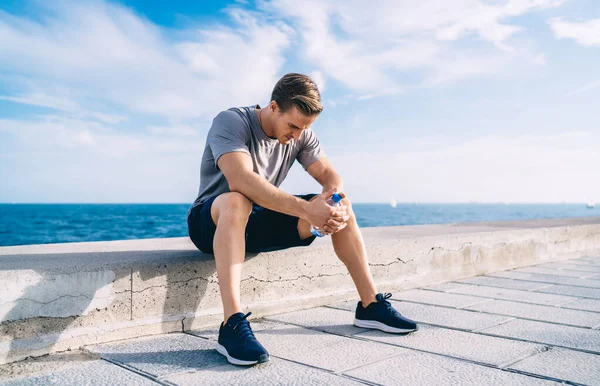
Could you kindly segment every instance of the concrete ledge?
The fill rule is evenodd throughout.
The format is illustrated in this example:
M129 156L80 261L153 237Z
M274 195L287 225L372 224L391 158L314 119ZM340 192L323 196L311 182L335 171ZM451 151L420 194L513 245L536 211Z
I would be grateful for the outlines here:
M213 256L200 253L187 238L0 247L0 364L49 353L74 349L86 345L139 336L194 329L219 323L221 316L221 306ZM579 257L600 252L600 217L592 218L374 228L363 229L373 275L380 290L391 291L411 288L550 261ZM242 301L257 317L348 300L357 299L354 286L345 268L336 257L328 239L322 239L307 247L247 256L242 279Z

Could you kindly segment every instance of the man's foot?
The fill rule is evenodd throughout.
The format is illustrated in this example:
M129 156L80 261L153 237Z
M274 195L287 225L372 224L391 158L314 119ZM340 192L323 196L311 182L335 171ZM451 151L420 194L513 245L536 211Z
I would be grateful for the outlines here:
M392 295L391 293L383 294L380 293L375 296L377 301L370 304L365 308L359 300L355 315L354 325L358 327L367 328L378 329L385 332L392 333L407 333L419 330L416 322L401 316L399 312L395 310L388 300Z
M233 315L229 318L226 324L222 323L219 332L218 342L216 349L220 354L224 355L231 364L248 366L269 361L269 355L265 348L258 342L253 333L247 318L251 313L245 315L241 312Z

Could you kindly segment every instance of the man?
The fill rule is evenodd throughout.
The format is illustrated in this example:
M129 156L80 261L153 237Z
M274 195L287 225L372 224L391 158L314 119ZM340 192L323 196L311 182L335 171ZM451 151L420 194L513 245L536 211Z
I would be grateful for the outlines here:
M323 152L316 136L310 127L323 109L317 86L308 76L292 73L282 77L274 87L270 103L264 108L258 106L229 109L217 115L208 134L201 165L201 177L199 193L188 214L189 237L202 252L214 254L225 318L220 328L217 349L230 363L238 365L252 365L270 360L267 351L256 339L244 314L240 302L240 281L245 252L261 252L311 244L315 238L310 229L311 223L331 237L336 254L346 266L355 284L361 300L357 306L354 323L358 327L374 328L393 333L405 333L418 330L416 323L401 316L387 300L391 295L377 293L369 268L364 243L349 200L343 193L342 179ZM293 196L278 189L296 159L306 171L324 187L320 195ZM334 208L325 202L336 191L343 197L342 206Z

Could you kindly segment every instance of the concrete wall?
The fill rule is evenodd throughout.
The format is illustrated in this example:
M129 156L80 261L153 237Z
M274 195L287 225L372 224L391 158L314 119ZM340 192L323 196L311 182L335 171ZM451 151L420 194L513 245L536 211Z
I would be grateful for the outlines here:
M222 317L218 285L213 256L200 253L187 238L39 245L0 248L0 364L57 351L77 348L84 345L138 336L193 329L219 323ZM543 262L577 257L599 252L600 248L600 217L577 219L436 225L363 229L373 275L380 291L395 291ZM334 255L329 238L318 240L310 247L247 256L242 279L242 302L256 317L357 298L353 284L345 268Z

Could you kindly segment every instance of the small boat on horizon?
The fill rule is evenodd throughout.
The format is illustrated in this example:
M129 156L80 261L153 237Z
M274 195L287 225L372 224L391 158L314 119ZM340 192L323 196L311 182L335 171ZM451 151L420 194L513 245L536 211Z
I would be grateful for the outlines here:
M593 202L588 202L586 207L589 209L591 209L595 208L595 203Z
M397 203L393 197L390 201L390 205L393 209L394 208L397 206Z

